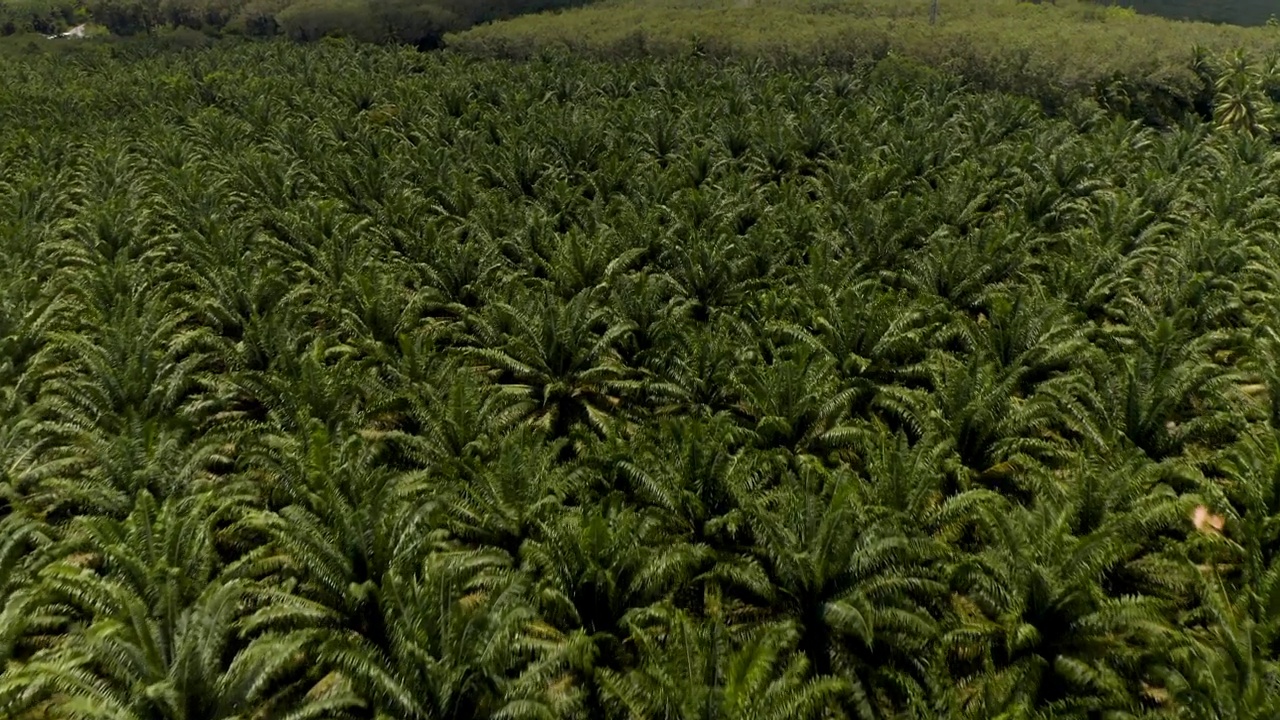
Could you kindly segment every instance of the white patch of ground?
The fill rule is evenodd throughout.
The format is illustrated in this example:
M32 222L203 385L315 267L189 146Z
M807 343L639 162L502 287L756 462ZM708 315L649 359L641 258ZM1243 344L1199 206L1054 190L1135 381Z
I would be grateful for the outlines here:
M77 38L82 38L86 37L87 31L87 24L82 24L68 30L66 32L54 35L48 36L48 39Z

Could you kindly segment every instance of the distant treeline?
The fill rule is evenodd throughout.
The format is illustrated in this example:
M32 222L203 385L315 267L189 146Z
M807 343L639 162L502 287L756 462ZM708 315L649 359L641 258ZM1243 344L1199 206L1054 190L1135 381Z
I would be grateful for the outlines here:
M493 20L521 14L586 4L587 0L0 0L0 36L34 32L52 34L87 21L101 25L113 34L123 36L146 34L162 28L186 28L214 35L274 36L283 35L302 41L315 40L328 36L346 36L368 41L409 43L423 47L437 46L443 34Z

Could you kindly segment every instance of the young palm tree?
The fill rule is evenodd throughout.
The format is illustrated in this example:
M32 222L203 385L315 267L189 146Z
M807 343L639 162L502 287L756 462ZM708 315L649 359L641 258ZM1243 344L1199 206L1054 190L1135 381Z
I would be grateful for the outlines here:
M513 567L519 564L524 544L537 537L540 524L562 512L562 503L576 488L574 473L558 462L559 448L542 444L536 434L527 430L519 430L494 441L490 457L456 464L456 475L439 477L442 483L435 491L435 522L449 533L450 538L470 548L505 552Z
M756 444L762 448L775 448L797 455L810 455L822 458L839 456L842 448L846 448L860 432L849 417L858 389L845 386L834 370L834 361L822 351L803 344L766 349L771 357L740 366L735 376L741 401L736 413L753 432Z
M299 712L316 714L355 707L357 699L339 688L324 692L313 689L322 676L300 656L298 638L270 633L245 638L240 629L249 618L253 588L245 582L219 579L210 523L219 501L204 497L172 498L158 505L144 491L126 520L86 519L72 529L73 545L83 553L48 567L40 576L48 601L66 609L86 627L32 660L25 671L56 695L58 707L73 718L147 718L227 720L256 712L270 717ZM288 604L281 603L269 611L277 616Z
M320 659L341 670L378 714L415 720L431 718L538 718L573 707L575 700L559 678L565 673L553 632L539 631L540 622L521 582L502 568L501 560L491 554L466 551L433 553L419 568L402 567L384 576L381 586L383 602L371 611L381 615L377 622L389 629L385 644L379 645L356 633L332 633L317 651Z
M1073 520L1089 506L1044 498L1030 508L1007 507L990 517L990 545L957 568L957 576L972 602L965 614L965 623L952 632L949 644L956 659L963 658L972 670L961 671L957 694L968 716L991 717L1006 713L1132 713L1139 709L1137 682L1149 672L1148 657L1172 633L1165 606L1152 596L1108 594L1104 584L1107 576L1139 556L1142 546L1130 539L1136 531L1123 514L1090 531L1072 532Z
M676 297L697 322L706 322L716 311L735 306L750 288L748 274L744 265L743 252L737 240L726 235L704 238L679 253L671 252L670 257L660 260L673 287ZM670 247L678 247L673 242Z
M1017 395L1029 396L1042 383L1090 366L1097 361L1098 353L1088 340L1086 328L1077 323L1064 307L1047 299L1040 289L1018 291L1011 297L993 297L987 311L977 322L962 330L976 350L995 360L1010 374L1018 375Z
M689 415L703 417L729 411L738 402L739 392L731 377L742 352L735 344L744 337L739 324L715 319L704 328L689 328L675 337L664 357L660 358L644 383L646 392L658 415Z
M858 480L840 471L826 471L808 462L791 481L753 502L748 519L758 540L754 550L770 581L763 597L755 598L774 615L798 622L799 646L819 675L834 675L849 683L852 693L845 704L856 717L872 718L889 711L925 707L941 688L932 686L937 676L929 650L939 633L934 608L946 591L938 572L944 548L929 539L905 536L878 508L862 506L857 501Z
M634 663L634 651L628 639L627 617L679 589L703 560L698 548L685 545L667 545L657 542L656 524L630 509L606 513L600 510L573 509L542 523L539 538L524 545L524 564L535 579L532 590L542 617L569 646L564 659L569 663L589 713L601 713L600 669L618 670Z
M627 385L626 369L620 364L616 347L631 329L627 324L613 322L590 293L581 293L563 304L550 296L530 297L527 311L505 304L495 305L490 315L477 326L477 345L466 350L467 356L491 370L495 380L525 404L528 420L555 438L568 437L575 426L583 425L607 434L622 392Z
M1170 319L1158 321L1149 336L1139 338L1137 344L1112 375L1111 388L1103 396L1110 401L1107 422L1153 460L1160 461L1197 447L1226 444L1233 437L1241 419L1233 410L1233 401L1237 401L1236 374L1213 362L1208 356L1220 339L1208 335L1190 339L1180 336Z
M360 431L362 436L387 450L382 456L387 463L408 465L415 468L446 468L457 463L472 463L494 459L497 445L503 437L517 427L528 408L519 399L488 383L482 372L456 361L441 363L431 347L407 343L402 363L388 372L389 377L380 383L386 387L369 410L369 427Z
M791 623L774 623L734 636L713 619L703 621L671 608L654 609L652 616L637 620L644 628L635 633L641 659L636 667L625 674L602 670L602 683L612 715L639 719L676 718L691 720L727 720L751 718L819 718L827 715L845 688L836 678L810 678L804 655L794 652L798 633Z
M50 528L18 511L0 519L0 660L6 668L0 676L0 708L12 716L45 699L49 690L47 683L23 670L23 663L41 646L54 642L65 630L64 619L58 609L49 607L41 593L37 579L39 573L55 557L56 549Z
M939 318L936 306L925 304L903 306L910 301L904 296L865 282L835 295L827 293L814 308L815 317L808 323L817 332L812 336L799 328L792 328L791 333L795 338L820 344L838 364L839 373L850 381L866 383L870 392L883 385L916 383L925 376L926 350Z
M1272 717L1280 708L1280 668L1276 664L1272 650L1276 641L1273 623L1261 622L1241 608L1235 606L1220 588L1206 587L1205 603L1198 612L1191 631L1174 639L1160 677L1165 705L1191 717L1229 717L1246 719Z
M422 473L398 474L378 466L370 448L358 438L332 439L319 422L313 422L308 438L272 438L273 454L261 460L271 502L280 509L263 509L249 515L233 529L247 534L242 544L255 537L268 541L233 565L234 572L251 577L267 570L279 576L296 594L322 607L325 623L360 634L377 647L386 646L390 630L383 624L381 585L386 574L405 564L412 565L432 540L428 522L427 479Z
M951 443L959 463L959 481L964 486L975 480L1015 492L1025 472L1046 463L1052 464L1067 456L1071 448L1067 437L1090 435L1089 414L1079 398L1087 392L1077 383L1066 383L1060 387L1048 387L1025 397L1018 395L1021 372L1005 373L982 354L974 354L965 362L943 359L939 363L938 392L930 397L924 418L916 421L935 435Z

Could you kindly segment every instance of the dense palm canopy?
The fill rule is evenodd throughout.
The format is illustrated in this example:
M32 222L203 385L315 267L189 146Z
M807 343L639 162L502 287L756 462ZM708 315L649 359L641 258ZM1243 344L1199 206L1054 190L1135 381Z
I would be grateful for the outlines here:
M1055 119L1024 98L980 92L929 72L796 70L692 61L597 64L554 57L513 65L333 43L231 45L183 55L10 63L0 69L0 716L148 720L543 718L551 719L1275 717L1280 670L1280 299L1280 209L1274 152L1248 128L1155 130L1077 108Z

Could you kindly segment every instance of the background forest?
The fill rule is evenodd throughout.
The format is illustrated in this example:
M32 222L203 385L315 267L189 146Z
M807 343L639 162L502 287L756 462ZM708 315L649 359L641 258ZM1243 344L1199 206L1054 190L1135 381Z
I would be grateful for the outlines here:
M369 42L405 43L425 48L438 47L444 33L462 30L474 25L521 14L575 6L587 0L0 0L0 36L30 33L53 34L90 21L114 36L130 36L174 29L200 31L211 36L228 35L258 37L282 35L298 41L313 41L328 36L346 36Z
M1215 119L1160 131L1075 101L1051 118L1031 99L983 91L894 57L848 71L685 60L492 62L360 45L261 43L134 59L38 57L0 67L0 717L25 719L244 720L323 718L1276 718L1280 532L1280 190L1265 93L1224 84Z
M1241 51L1246 55L1232 61L1233 89L1261 87L1274 100L1280 97L1280 31L1276 23L1253 27L1171 21L1105 1L943 0L936 19L927 0L465 0L0 0L0 57L21 58L39 54L63 55L68 63L86 55L131 58L149 53L196 49L221 42L285 38L301 42L339 38L447 50L473 57L522 60L568 53L601 59L702 58L762 61L781 67L800 65L848 70L896 54L960 77L972 88L1012 92L1037 99L1052 115L1079 96L1092 97L1108 110L1155 125L1176 126L1189 114L1208 119L1221 72L1205 72L1204 59ZM74 27L76 40L50 39Z

